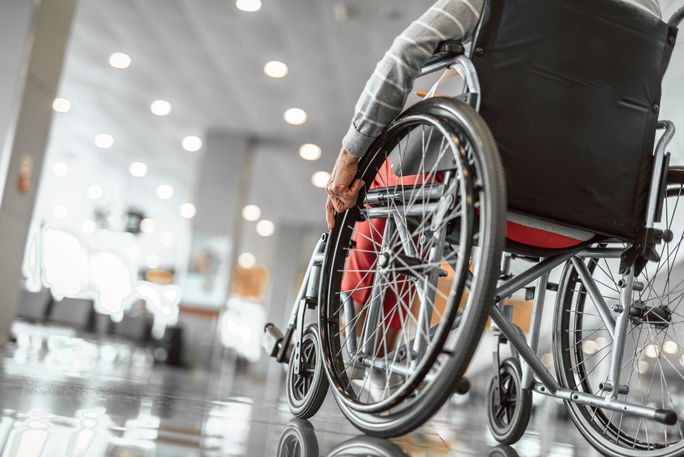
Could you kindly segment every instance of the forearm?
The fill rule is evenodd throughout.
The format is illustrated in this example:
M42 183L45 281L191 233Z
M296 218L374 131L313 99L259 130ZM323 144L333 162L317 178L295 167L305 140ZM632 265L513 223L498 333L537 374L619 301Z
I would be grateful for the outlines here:
M424 14L396 38L391 47L377 65L366 85L355 107L355 113L349 130L343 140L343 147L354 156L361 157L373 141L382 131L401 111L415 79L425 63L432 55L440 42L449 39L465 39L471 35L476 25L482 5L482 0L439 0Z

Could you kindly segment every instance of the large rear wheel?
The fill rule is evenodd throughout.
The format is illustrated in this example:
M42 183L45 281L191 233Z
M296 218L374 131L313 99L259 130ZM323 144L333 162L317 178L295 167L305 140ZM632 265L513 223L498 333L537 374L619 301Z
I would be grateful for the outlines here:
M680 167L672 167L669 171L661 222L655 227L665 232L668 241L663 241L657 249L660 256L659 262L650 262L635 281L622 359L619 400L675 411L680 421L673 425L667 425L629 415L566 401L571 418L585 438L599 451L608 456L651 457L684 456L684 435L681 424L684 418L684 321L684 270L681 264L682 244L684 236L684 170ZM562 275L554 320L554 361L559 381L564 388L605 396L612 353L612 340L572 263L568 263ZM619 259L593 258L584 261L614 318L614 307L619 305L620 288ZM627 247L623 245L612 245L608 247Z
M397 436L415 429L434 414L454 391L476 348L488 315L498 274L503 238L505 202L504 176L495 142L484 121L470 106L452 99L433 99L417 104L397 119L369 150L359 166L359 176L366 183L357 207L336 216L336 225L330 235L322 277L320 307L321 334L326 371L341 410L355 426L366 433L382 436Z

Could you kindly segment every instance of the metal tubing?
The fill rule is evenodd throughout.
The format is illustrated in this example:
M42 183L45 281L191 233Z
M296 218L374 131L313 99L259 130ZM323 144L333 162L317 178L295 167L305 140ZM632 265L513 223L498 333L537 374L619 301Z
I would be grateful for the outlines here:
M394 188L385 187L372 189L367 192L364 203L371 205L380 204L384 204L390 201L401 202L408 195L417 202L422 202L426 200L439 200L443 194L443 184L435 185L407 186L394 186Z
M495 302L499 302L505 298L528 284L567 260L577 253L581 249L577 249L557 256L549 257L531 267L522 273L505 282L496 289L495 298Z
M547 389L553 394L561 387L556 380L549 372L536 355L534 351L528 346L523 336L517 331L515 326L507 320L496 306L492 306L490 313L491 317L501 331L511 343L518 351L520 355L531 368Z
M590 273L584 262L576 257L573 257L571 260L575 269L578 273L582 282L588 293L591 299L593 304L610 335L611 339L615 339L615 322L606 303Z
M350 323L354 322L355 316L354 302L350 294L346 293L341 293L340 298L343 302L345 321L346 333L346 344L349 354L355 354L357 350L356 329L356 323L349 327Z
M423 292L419 295L421 302L419 309L419 314L416 333L414 343L412 348L416 355L416 361L422 357L428 344L427 335L429 334L437 288L439 274L437 269L432 269L427 275L423 281ZM446 231L446 227L442 227L442 229L432 235L437 243L430 248L429 263L434 263L442 257L444 243Z
M559 388L555 393L549 392L542 383L534 382L532 387L535 392L545 395L564 400L571 401L575 403L597 407L613 411L620 412L652 420L657 420L657 409L637 404L622 401L571 390L563 388Z
M585 257L594 258L620 258L624 252L625 252L626 248L588 248L583 250L576 254L577 257L587 258Z
M325 247L326 239L326 235L323 235L318 241L315 247L309 262L301 285L296 298L295 303L288 322L288 326L295 325L297 319L298 309L307 289L312 267L316 263L321 263L324 256L323 252ZM316 287L316 294L314 298L317 297L318 290Z
M664 128L665 131L659 140L655 152L655 156L651 180L651 187L649 193L648 203L646 215L646 228L653 228L655 221L655 212L658 205L658 200L661 182L661 178L663 171L663 162L667 147L675 133L675 125L670 121L664 121L659 121L657 125L659 129Z
M403 205L395 205L391 208L379 207L361 208L360 211L365 217L373 219L378 218L388 218L395 212L399 213L402 217L411 216L422 216L426 214L429 214L437 210L439 206L439 202L432 202L430 203L415 203L407 207Z
M366 314L363 333L365 339L362 343L362 350L365 354L374 355L376 347L378 326L378 321L383 304L385 295L385 288L379 284L384 276L383 269L378 263L378 268L374 275L370 296L370 306ZM383 235L380 255L387 255L388 245L392 237L392 233L394 222L391 217L386 222Z
M542 312L544 304L549 272L546 272L538 279L536 288L529 333L528 338L528 344L532 351L536 354L538 346ZM529 364L524 363L523 368L522 389L530 389L533 379L534 381L532 370Z
M623 276L623 287L620 296L620 300L621 308L618 315L615 328L615 333L613 339L610 372L608 382L615 386L620 386L620 376L622 359L627 325L629 321L629 314L632 296L632 287L634 276L634 267L632 266L627 274ZM612 399L616 399L618 394L618 389L613 389L608 396Z

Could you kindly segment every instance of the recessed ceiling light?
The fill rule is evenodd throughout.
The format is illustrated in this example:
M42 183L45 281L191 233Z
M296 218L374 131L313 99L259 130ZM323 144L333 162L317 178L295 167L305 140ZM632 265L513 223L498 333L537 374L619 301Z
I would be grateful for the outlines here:
M312 176L311 180L313 185L319 188L325 188L330 178L330 173L323 171L316 171Z
M306 122L306 111L300 108L291 108L284 112L286 113L282 116L288 124L293 125L301 125Z
M71 103L68 99L64 98L56 98L53 102L52 106L54 111L58 112L63 113L69 112L71 108Z
M305 144L300 147L299 151L299 155L302 159L312 161L319 159L321 155L321 149L318 145L312 144Z
M172 198L174 194L174 190L172 186L168 184L162 184L157 187L156 193L158 197L159 198L163 200L168 200Z
M53 217L56 219L60 220L65 219L67 214L67 210L66 207L59 205L61 206L55 206L53 209Z
M288 66L284 63L280 61L270 61L265 64L264 69L265 74L270 77L275 78L282 78L288 74Z
M95 136L95 145L99 148L104 149L108 149L112 147L114 143L114 139L112 135L106 133L102 133Z
M143 162L134 162L130 164L129 168L129 172L132 176L137 177L144 177L147 173L148 169L146 164Z
M251 253L247 252L244 252L239 255L238 259L238 263L240 267L247 269L251 268L256 264L256 260L255 256Z
M87 194L88 198L95 200L100 199L103 195L103 190L102 186L94 184L94 185L89 186L87 190Z
M82 231L86 234L90 234L94 233L96 229L96 225L95 221L88 219L89 220L84 220L82 224Z
M160 116L166 116L171 112L172 108L171 103L165 100L156 100L151 103L150 108L151 112L155 115Z
M202 139L197 136L185 136L182 141L182 145L183 149L189 152L195 152L199 150L202 146Z
M108 60L110 65L114 68L119 69L125 69L129 67L131 63L131 57L125 53L119 52L115 52L110 55Z
M147 267L151 269L155 269L159 267L160 263L159 257L155 254L151 254L146 257L146 263Z
M182 217L188 219L190 219L194 217L196 213L196 208L194 204L190 203L183 203L179 208L179 212Z
M144 218L140 223L140 228L142 232L147 233L151 233L154 231L155 225L153 220L148 218Z
M160 242L163 246L168 247L172 246L174 242L174 238L172 234L169 232L165 232L161 234L160 238Z
M245 220L250 221L254 221L258 220L261 216L261 209L257 205L249 204L242 208L242 215Z
M272 236L275 230L275 226L273 222L269 220L264 219L259 221L256 225L256 230L259 235L265 237Z
M58 162L53 165L52 170L53 175L57 177L63 177L67 175L69 171L69 168L67 164L62 162Z
M262 5L262 0L236 0L236 7L241 10L247 12L255 12L261 9Z

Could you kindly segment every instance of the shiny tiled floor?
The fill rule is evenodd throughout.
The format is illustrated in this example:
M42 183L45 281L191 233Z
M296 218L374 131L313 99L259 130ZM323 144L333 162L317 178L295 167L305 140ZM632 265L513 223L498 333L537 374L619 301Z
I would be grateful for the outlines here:
M473 399L462 405L449 404L421 429L405 437L390 441L364 437L345 420L329 395L321 411L310 422L293 420L284 403L275 392L266 392L265 381L246 373L236 375L229 363L222 373L193 372L152 367L141 351L130 351L125 363L103 362L96 356L90 364L86 355L66 357L75 348L63 344L63 355L34 351L33 355L11 346L5 351L0 370L0 457L80 457L103 456L120 457L309 456L517 456L591 456L598 455L585 444L570 422L560 417L561 409L551 401L538 405L527 434L514 448L497 445L487 431L482 399Z

